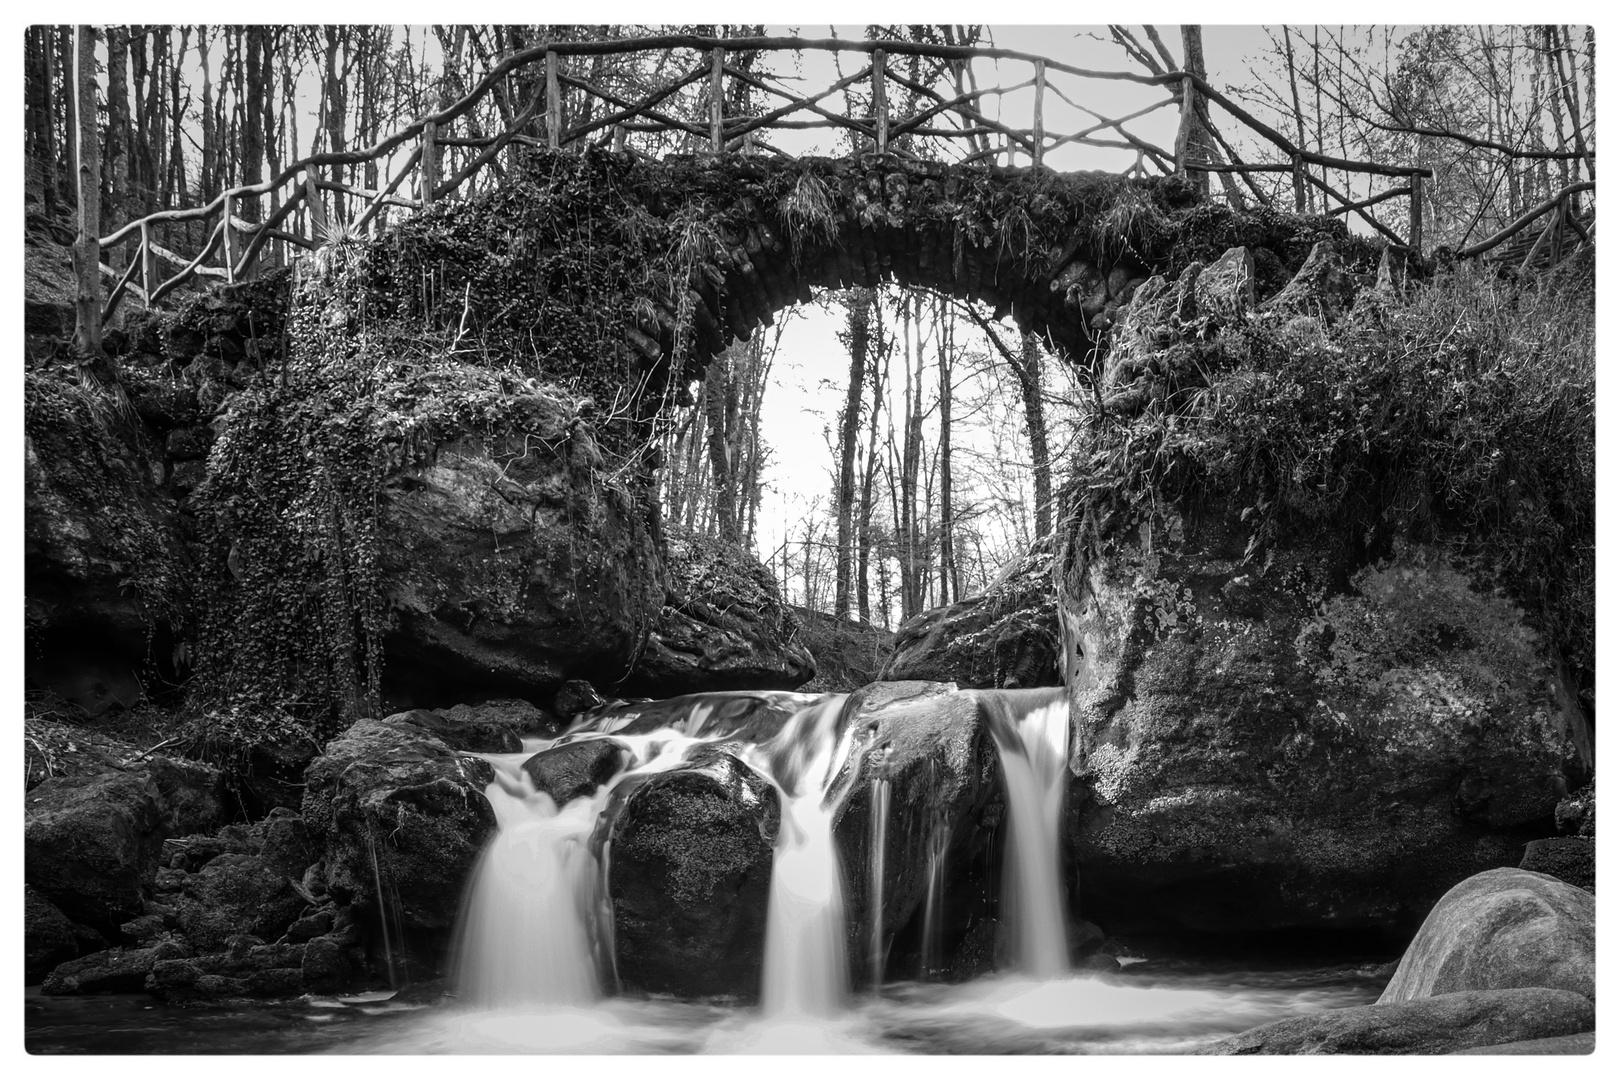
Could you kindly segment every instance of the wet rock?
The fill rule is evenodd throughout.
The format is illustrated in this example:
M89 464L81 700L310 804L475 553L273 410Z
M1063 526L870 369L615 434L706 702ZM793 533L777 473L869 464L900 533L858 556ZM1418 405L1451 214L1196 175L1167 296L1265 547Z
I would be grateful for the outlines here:
M662 570L645 517L631 493L609 477L589 425L577 419L568 401L520 391L511 405L531 418L532 428L524 437L503 440L459 439L438 446L418 464L407 464L385 485L380 506L381 533L391 538L381 551L383 583L399 625L386 641L388 679L411 701L444 700L445 694L497 688L545 701L570 676L616 681L625 675L663 598Z
M756 995L761 974L773 847L780 814L775 790L729 753L709 749L676 770L652 775L633 788L611 828L610 892L613 900L619 975L626 985L650 992L695 996L713 994Z
M1050 545L1042 545L1016 562L983 594L925 612L903 622L896 632L893 653L880 674L882 681L919 680L956 683L963 688L1003 688L1059 685L1063 679L1059 665L1059 637Z
M46 978L42 987L44 993L54 995L119 992L124 993L140 992L155 966L163 962L191 955L191 951L180 941L166 940L147 948L133 949L116 948L91 954L58 966Z
M301 971L303 983L311 991L329 993L352 985L364 975L364 954L360 948L337 935L315 937L308 941L303 952Z
M1198 1051L1208 1055L1255 1054L1442 1054L1507 1043L1567 1036L1594 1029L1596 1015L1591 1001L1576 993L1542 988L1456 992L1404 1002L1328 1010L1263 1025Z
M996 753L982 715L980 695L945 683L900 681L875 683L852 694L846 712L858 738L852 788L835 821L835 834L846 878L846 920L851 929L852 955L868 959L873 915L872 895L874 779L888 781L888 814L883 831L883 924L887 940L902 936L909 923L921 918L929 883L930 861L937 853L943 858L946 899L981 891L962 879L965 869L983 862L981 849L995 830L984 828L987 811L1003 802ZM905 946L890 951L889 970L908 974L923 958L907 937ZM941 920L942 950L949 955L965 930L958 918ZM871 979L870 963L856 964L858 981Z
M1548 819L1571 777L1591 768L1580 749L1585 719L1555 687L1555 672L1519 609L1501 596L1479 591L1435 549L1398 545L1387 562L1358 569L1339 536L1297 535L1274 549L1264 570L1243 559L1248 530L1237 508L1208 503L1194 524L1171 513L1152 530L1115 535L1108 554L1069 564L1059 589L1066 646L1072 656L1073 771L1065 834L1080 875L1081 909L1115 933L1182 931L1226 933L1301 928L1411 932L1448 887L1473 873L1519 861L1526 832Z
M386 722L412 725L438 738L453 749L492 752L514 752L522 746L515 732L502 727L477 730L450 720L442 713L423 709L415 709L394 714L386 718Z
M1261 311L1282 315L1313 315L1332 323L1349 308L1355 297L1355 282L1340 258L1337 246L1333 240L1321 240L1313 247L1308 257L1285 287L1261 305Z
M793 689L815 676L815 660L796 638L797 622L780 601L775 579L749 551L708 537L670 537L664 559L669 583L663 606L629 677L622 684L626 692L661 697L705 691L768 689Z
M161 794L153 780L144 773L109 771L94 775L46 780L26 794L25 845L25 880L73 921L112 934L121 923L142 913L142 908L169 819Z
M173 900L175 922L188 941L202 953L219 951L234 934L249 934L268 939L278 938L303 910L307 902L292 886L287 874L270 865L263 857L249 854L224 854L214 859L187 880L179 896Z
M281 998L295 996L304 992L303 966L307 945L258 945L242 950L189 957L184 959L164 959L153 965L145 982L145 989L160 1000L178 1005L192 1001L242 997L251 998Z
M1595 891L1595 842L1592 838L1575 836L1550 838L1528 842L1525 854L1519 865L1521 869L1546 874L1588 891Z
M75 932L75 924L31 886L25 886L24 923L24 945L25 979L28 984L36 983L55 967L78 956L81 951L79 934Z
M447 932L456 919L463 885L481 847L494 828L494 815L482 792L493 777L487 762L459 754L412 723L363 719L330 743L307 771L302 817L315 840L325 848L325 882L336 900L361 906L377 927L380 879L383 905L397 914L403 929Z
M1426 919L1378 1001L1386 1004L1474 990L1500 990L1524 987L1545 987L1595 998L1595 899L1591 893L1546 875L1513 868L1501 868L1474 875L1447 892Z
M554 698L553 713L565 721L571 719L575 714L602 706L605 702L588 681L579 679L573 679L565 682Z
M576 798L589 795L619 772L628 760L628 750L616 740L605 738L565 743L537 753L525 762L523 768L538 790L545 792L560 806Z

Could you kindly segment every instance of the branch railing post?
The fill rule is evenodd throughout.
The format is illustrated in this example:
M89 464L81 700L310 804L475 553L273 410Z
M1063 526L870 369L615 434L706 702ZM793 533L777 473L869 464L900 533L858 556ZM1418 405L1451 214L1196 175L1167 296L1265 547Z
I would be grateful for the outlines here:
M147 306L150 309L152 292L157 283L156 253L153 249L149 222L143 220L140 231L140 246L138 254L141 261L142 287Z
M549 148L554 149L559 148L562 122L559 76L559 56L553 49L546 52L546 98L547 102L546 115L547 143Z
M873 51L872 77L873 105L875 121L874 137L877 153L886 153L888 137L888 111L886 91L886 54L883 49Z
M717 47L712 50L710 85L710 150L716 154L724 153L725 145L723 127L723 98L724 48Z
M227 191L224 195L222 225L222 257L228 283L235 283L235 270L234 266L235 256L234 232L232 220L235 198L233 192Z
M303 176L306 206L309 219L311 238L318 242L324 240L328 232L324 213L312 167L306 167Z
M1414 171L1408 175L1411 189L1408 240L1409 254L1414 261L1421 262L1423 254L1422 217L1422 201L1423 177L1421 173Z
M421 137L421 202L424 210L432 205L435 197L435 189L438 183L438 157L436 141L437 135L436 124L429 119L424 125Z
M1176 175L1187 175L1187 161L1193 123L1195 119L1194 98L1194 86L1190 76L1185 76L1182 81L1181 92L1181 113L1174 148L1174 162Z
M1043 114L1043 105L1046 86L1046 65L1044 60L1036 60L1035 65L1035 96L1033 110L1033 145L1032 162L1034 167L1039 168L1043 164L1044 141L1045 136Z

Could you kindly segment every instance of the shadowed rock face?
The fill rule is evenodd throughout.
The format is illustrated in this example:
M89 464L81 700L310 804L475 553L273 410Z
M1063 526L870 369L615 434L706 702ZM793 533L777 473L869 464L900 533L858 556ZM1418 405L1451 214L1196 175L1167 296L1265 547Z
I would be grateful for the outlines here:
M1224 932L1300 927L1407 931L1454 882L1480 870L1517 862L1524 842L1549 823L1571 773L1581 772L1580 724L1516 606L1499 597L1476 593L1436 550L1398 547L1389 560L1352 572L1356 556L1333 537L1303 538L1275 553L1266 571L1243 561L1245 532L1235 510L1215 503L1196 520L1176 518L1153 534L1119 536L1107 555L1070 565L1060 592L1066 644L1073 656L1074 781L1067 832L1090 916L1115 931L1151 927Z

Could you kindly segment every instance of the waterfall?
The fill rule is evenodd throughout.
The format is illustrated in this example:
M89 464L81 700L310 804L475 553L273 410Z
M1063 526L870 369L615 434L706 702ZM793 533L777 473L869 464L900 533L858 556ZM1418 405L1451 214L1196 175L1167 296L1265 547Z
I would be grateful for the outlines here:
M935 820L931 829L928 842L927 883L919 977L924 980L930 979L943 968L941 909L944 887L945 857L949 844L951 830L948 821Z
M763 752L754 756L758 770L775 784L781 797L781 824L774 856L768 906L762 1004L768 1018L832 1018L844 1008L849 983L844 928L843 874L833 836L833 822L853 783L856 769L837 790L833 789L852 742L851 732L838 733L846 698L834 696L797 713Z
M596 966L590 947L589 921L594 913L599 875L586 843L600 808L595 798L580 798L559 809L548 795L538 791L520 767L528 754L489 756L498 774L485 793L496 813L498 832L480 858L462 918L458 957L458 982L467 998L477 1005L495 1008L522 1005L588 1005L601 997Z
M1006 787L1010 831L1003 882L1002 910L1017 968L1026 975L1048 980L1068 973L1069 963L1059 843L1061 809L1067 772L1068 706L1065 690L1005 691L983 696Z
M889 810L890 782L887 771L890 748L884 747L875 752L869 803L871 816L869 874L870 909L871 913L870 960L874 992L882 992L885 955L883 931L886 835Z

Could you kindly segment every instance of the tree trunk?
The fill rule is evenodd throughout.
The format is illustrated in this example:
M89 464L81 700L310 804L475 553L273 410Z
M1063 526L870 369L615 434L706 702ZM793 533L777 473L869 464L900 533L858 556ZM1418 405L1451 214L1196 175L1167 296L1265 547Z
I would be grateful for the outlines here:
M1024 334L1019 383L1024 406L1027 434L1029 438L1035 494L1036 537L1041 538L1051 535L1053 502L1051 468L1044 416L1044 404L1042 396L1042 361L1040 349L1035 334Z
M847 307L845 342L850 358L846 396L841 418L839 444L839 475L836 506L837 523L835 585L833 615L840 620L849 619L854 534L855 462L860 414L870 342L870 314L871 294L869 290L855 290L845 302Z
M241 176L243 185L255 185L263 180L262 164L264 156L264 119L267 99L266 74L266 29L259 24L247 27L245 38L246 57L245 112L241 142L242 151ZM245 221L256 222L261 220L260 205L262 196L250 196L242 199L240 212Z
M79 205L79 128L77 98L77 76L74 61L74 27L58 27L57 46L57 65L63 98L63 142L65 169L61 177L63 202L77 209Z
M73 259L77 281L75 316L75 346L85 365L101 353L101 325L99 276L100 178L100 141L97 126L96 89L96 28L90 25L78 25L77 30L76 90L78 125L78 236L73 249Z
M110 223L122 224L128 218L129 178L130 113L128 87L129 29L110 25L106 30L108 62L107 127L105 138L107 190L108 197L103 207L107 220L102 222L103 228ZM120 262L113 261L113 269L121 269Z
M941 604L948 604L960 597L960 584L954 547L951 467L952 379L950 323L946 316L944 301L941 297L937 314L940 335L938 371L939 383L940 431L938 450L939 461L940 509L939 574Z

